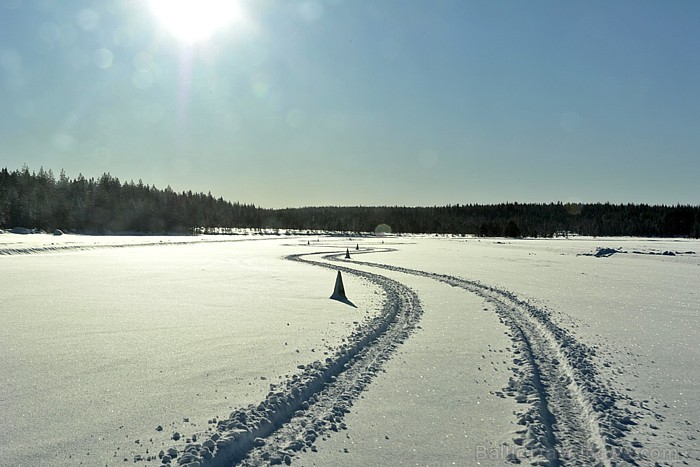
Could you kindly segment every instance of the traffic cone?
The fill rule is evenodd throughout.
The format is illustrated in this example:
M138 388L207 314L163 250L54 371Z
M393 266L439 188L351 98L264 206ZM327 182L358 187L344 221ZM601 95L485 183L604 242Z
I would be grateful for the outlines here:
M349 252L349 250L350 249L346 248L346 252L345 259L351 259Z
M340 271L338 271L335 283L334 292L330 298L332 299L344 301L348 299L345 294L344 284L343 286L342 276Z

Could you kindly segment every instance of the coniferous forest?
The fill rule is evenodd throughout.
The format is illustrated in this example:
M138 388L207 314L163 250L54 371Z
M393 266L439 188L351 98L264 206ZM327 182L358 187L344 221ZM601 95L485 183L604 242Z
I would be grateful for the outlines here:
M177 193L170 188L160 189L141 182L123 182L107 173L96 179L87 179L81 175L71 180L62 170L57 179L51 170L40 169L38 173L30 172L26 166L19 170L10 172L6 169L0 169L0 228L25 227L51 231L58 229L71 232L92 233L192 233L194 227L259 227L261 210L254 206L228 202L208 194L187 192Z
M123 182L107 173L96 179L83 177L69 178L62 169L57 178L50 169L31 173L27 166L10 172L7 168L0 169L0 230L18 227L35 228L50 232L56 229L79 233L191 233L213 228L291 229L300 231L319 230L350 232L390 231L397 233L419 233L519 237L549 237L560 234L573 233L582 235L603 236L700 237L700 206L682 205L671 206L638 204L576 204L564 203L534 204L506 203L491 205L470 204L427 207L316 207L267 209L217 198L209 194L186 192L177 193L170 188L160 189L141 182Z

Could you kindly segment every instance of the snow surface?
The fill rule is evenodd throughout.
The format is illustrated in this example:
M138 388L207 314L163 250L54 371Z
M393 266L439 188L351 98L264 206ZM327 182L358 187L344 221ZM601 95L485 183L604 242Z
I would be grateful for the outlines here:
M247 236L233 237L100 237L2 234L0 238L0 315L4 325L0 330L0 465L113 465L136 461L141 465L160 465L164 460L183 465L295 463L301 465L501 465L520 462L544 465L700 465L699 320L700 241L692 240L593 238L500 240L421 236L376 238ZM338 269L342 271L349 304L329 299Z
M291 250L279 238L245 241L167 245L155 240L156 246L113 248L115 240L129 245L140 242L154 243L154 238L91 238L89 250L61 250L57 253L4 256L1 260L0 337L3 354L0 366L0 465L101 465L133 460L135 454L170 445L173 432L190 434L207 427L210 419L227 415L233 408L262 400L269 386L316 359L351 332L355 321L362 321L380 301L376 289L349 276L344 281L358 310L327 299L333 289L334 273L280 259ZM89 239L67 239L69 245L83 244ZM95 242L111 247L95 248Z

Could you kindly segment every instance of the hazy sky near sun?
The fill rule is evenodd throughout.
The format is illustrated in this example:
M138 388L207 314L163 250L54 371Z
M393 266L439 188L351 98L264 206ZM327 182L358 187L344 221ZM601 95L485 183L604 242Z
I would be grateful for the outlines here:
M70 177L96 177L106 171L123 181L138 180L179 191L190 189L265 207L316 205L417 205L564 201L667 204L700 202L700 3L696 1L556 1L290 0L234 1L237 8L228 24L207 32L199 42L186 41L147 0L0 0L0 167L65 170ZM210 8L204 0L192 0L202 8Z

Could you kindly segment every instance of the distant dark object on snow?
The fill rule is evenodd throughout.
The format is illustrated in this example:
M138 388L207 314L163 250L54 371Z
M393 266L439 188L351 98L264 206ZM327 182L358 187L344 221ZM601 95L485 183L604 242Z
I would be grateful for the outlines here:
M345 259L351 259L349 251L349 248L346 248L346 252Z
M32 231L30 229L22 227L17 227L10 229L10 233L25 235L32 233Z
M53 236L60 236L64 234L60 229L55 229L53 234L55 235Z
M593 256L602 258L609 257L617 253L629 253L637 255L667 256L673 257L681 255L695 255L695 251L672 251L668 250L664 251L653 250L649 251L633 250L631 252L625 251L620 248L616 249L610 248L598 247L596 253L586 253L576 255L578 256Z
M359 244L356 245L356 250L359 251Z
M603 247L599 247L595 253L585 253L577 254L577 256L592 256L596 257L601 258L609 257L617 253L628 253L620 249L607 248Z
M617 253L621 253L621 251L619 250L614 249L610 248L598 248L598 249L594 256L597 257L607 257L612 256L612 255Z
M678 251L673 251L667 250L662 252L656 251L643 251L635 250L631 253L642 255L647 255L668 256L691 255L697 254L693 251L684 251L686 252Z

